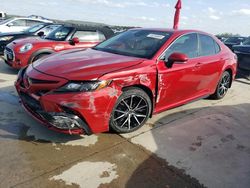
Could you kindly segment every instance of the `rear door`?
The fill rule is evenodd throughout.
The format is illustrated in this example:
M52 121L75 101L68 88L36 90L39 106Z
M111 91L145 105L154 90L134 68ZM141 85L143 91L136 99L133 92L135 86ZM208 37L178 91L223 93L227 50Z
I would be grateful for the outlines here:
M213 91L217 85L219 79L223 68L224 62L225 64L226 59L223 59L223 58L220 53L221 50L220 47L214 39L210 36L203 34L198 34L199 38L199 61L201 65L199 70L201 75L201 78L197 89L198 89L199 93L204 93L204 94L213 92Z
M156 111L161 111L167 108L173 107L184 102L185 101L197 97L198 93L197 89L199 85L201 77L200 70L200 61L198 57L199 53L198 48L198 36L195 32L190 34L187 34L180 37L171 44L169 48L165 52L165 56L168 57L173 53L176 52L182 53L187 55L189 59L185 64L174 64L172 68L167 68L164 61L160 59L157 65L158 73L158 95L156 107L158 110Z

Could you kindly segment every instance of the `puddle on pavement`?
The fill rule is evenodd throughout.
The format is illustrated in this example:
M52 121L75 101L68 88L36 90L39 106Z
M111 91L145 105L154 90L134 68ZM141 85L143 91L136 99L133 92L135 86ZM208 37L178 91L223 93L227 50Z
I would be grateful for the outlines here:
M117 166L114 164L107 162L80 162L69 169L65 171L61 174L53 177L49 179L51 180L60 181L64 181L66 185L70 185L77 184L81 188L85 187L98 188L101 184L105 184L109 183L118 177L116 170Z
M4 92L0 91L0 102L3 102L14 105L19 105L19 101L18 97L13 94L7 93L9 92Z
M52 143L65 145L70 146L81 146L88 147L94 145L98 142L98 136L96 135L86 136L88 135L70 135L59 133L49 130L45 127L42 125L38 124L36 125L30 126L30 128L27 132L27 136L30 137L34 137L34 140L37 141L41 140L45 140Z

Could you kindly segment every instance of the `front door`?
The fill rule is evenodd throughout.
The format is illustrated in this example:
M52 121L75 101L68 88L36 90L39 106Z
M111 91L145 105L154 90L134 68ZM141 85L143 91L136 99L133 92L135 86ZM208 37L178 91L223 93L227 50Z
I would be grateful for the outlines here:
M185 64L174 64L172 68L167 68L165 64L164 60L159 60L157 65L158 73L158 94L156 106L156 111L159 112L164 110L170 108L177 106L182 103L196 97L198 94L197 88L198 88L200 80L202 79L202 75L200 73L201 67L200 60L198 57L198 36L196 33L192 33L180 37L174 42L170 46L165 53L166 58L172 54L172 53L177 52L182 53L187 55L189 59Z

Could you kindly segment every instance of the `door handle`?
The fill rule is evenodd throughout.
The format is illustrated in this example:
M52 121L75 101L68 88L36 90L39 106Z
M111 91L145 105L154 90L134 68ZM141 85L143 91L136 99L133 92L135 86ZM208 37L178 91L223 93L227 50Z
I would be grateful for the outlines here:
M200 68L202 65L202 63L197 63L195 66L195 67Z
M199 63L195 64L195 65L193 69L193 71L200 69L202 65L202 63Z

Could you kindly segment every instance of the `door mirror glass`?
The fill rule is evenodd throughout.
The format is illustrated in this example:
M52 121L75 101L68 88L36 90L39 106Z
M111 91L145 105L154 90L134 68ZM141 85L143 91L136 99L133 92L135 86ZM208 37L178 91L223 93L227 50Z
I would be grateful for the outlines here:
M168 68L172 68L173 64L185 64L188 60L188 58L186 54L180 53L175 53L171 54L166 60L165 58L166 65Z
M71 45L74 45L80 42L78 37L75 37L71 39L70 42Z

